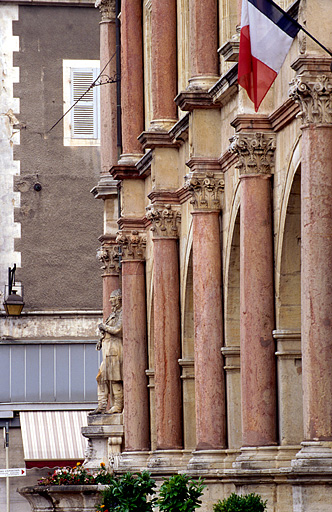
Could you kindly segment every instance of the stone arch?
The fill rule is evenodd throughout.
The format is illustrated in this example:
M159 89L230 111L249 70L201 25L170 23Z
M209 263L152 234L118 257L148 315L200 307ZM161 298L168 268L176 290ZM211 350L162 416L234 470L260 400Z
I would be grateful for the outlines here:
M194 315L193 292L193 262L192 239L192 225L191 223L186 247L182 280L183 281L181 302L182 306L181 324L182 358L180 361L182 371L181 374L182 382L183 404L184 436L184 448L188 450L193 450L196 444L195 413L195 391L194 368Z
M225 255L224 296L224 325L225 345L222 349L225 361L227 404L227 416L228 446L231 450L240 448L242 443L241 424L241 393L240 370L240 195L239 186L237 186L233 198Z
M276 327L274 334L276 342L279 424L279 441L282 446L299 444L302 440L303 425L302 414L302 377L301 354L301 219L301 175L300 152L300 138L294 145L287 172L281 204L276 247L275 289Z

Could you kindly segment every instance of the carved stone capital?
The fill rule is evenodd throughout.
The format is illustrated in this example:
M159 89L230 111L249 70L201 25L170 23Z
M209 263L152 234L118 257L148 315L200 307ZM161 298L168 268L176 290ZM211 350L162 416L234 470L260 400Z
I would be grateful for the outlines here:
M238 162L237 167L239 170L240 175L255 174L270 174L273 172L274 164L274 154L276 146L276 137L274 133L256 132L252 133L244 132L239 132L231 140L230 138L231 144L228 151L237 153L238 157Z
M101 268L104 272L103 275L119 274L119 246L115 243L110 244L104 244L99 248L97 252L97 256L98 260L103 264Z
M146 236L144 233L140 233L136 230L130 232L118 231L116 241L121 247L122 251L122 260L145 260Z
M101 15L102 21L115 21L116 15L116 4L115 0L96 0L95 5L96 8L99 8Z
M164 205L150 205L147 209L146 217L152 224L151 230L153 233L154 237L158 237L173 238L178 237L178 228L181 221L181 215L179 210L169 204Z
M332 124L332 73L326 74L301 74L296 76L290 83L289 95L295 102L299 104L301 111L298 115L302 118L303 124L315 123L316 124Z
M194 172L185 176L185 183L184 187L191 192L192 198L190 203L193 204L194 210L220 210L222 206L222 199L224 188L224 178L222 173L214 173L210 172L202 173Z

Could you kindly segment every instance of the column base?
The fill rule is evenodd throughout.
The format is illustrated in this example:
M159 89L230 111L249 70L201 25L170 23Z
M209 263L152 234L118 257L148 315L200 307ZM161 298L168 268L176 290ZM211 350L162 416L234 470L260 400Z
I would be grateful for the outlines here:
M216 75L202 75L198 76L195 76L190 78L188 81L189 84L187 88L188 91L195 90L206 90L206 91L212 87L219 79L220 77Z
M133 471L138 471L140 472L146 470L149 456L150 456L151 452L147 451L133 451L129 452L123 452L119 455L118 462L118 469L120 472Z
M121 154L118 163L118 165L127 165L131 166L136 164L141 157L142 159L143 154L129 153L127 154Z
M164 131L168 132L174 125L178 120L176 119L155 119L151 121L149 131Z
M288 476L288 479L292 485L293 495L293 512L330 512L332 505L332 451L330 447L331 443L309 442L303 442L301 450L297 454L291 465L291 469Z
M195 473L200 472L207 472L211 473L211 471L216 470L224 469L224 464L226 456L226 450L197 450L192 453L192 457L188 464L188 470Z
M278 454L278 446L265 446L263 447L241 447L241 453L236 459L232 466L235 470L275 469L276 467L276 458Z
M155 473L163 473L169 471L173 473L184 469L189 461L190 453L183 450L158 450L151 453L149 460L148 458L147 468Z
M95 470L100 468L100 464L103 462L109 471L114 471L118 465L118 458L120 453L124 435L123 418L123 414L102 414L96 415L88 416L88 426L82 428L82 435L88 439L88 444L84 466L89 469Z

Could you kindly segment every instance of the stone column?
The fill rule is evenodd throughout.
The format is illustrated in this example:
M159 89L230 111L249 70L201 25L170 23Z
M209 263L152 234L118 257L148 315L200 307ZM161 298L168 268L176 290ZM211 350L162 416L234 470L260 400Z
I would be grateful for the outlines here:
M273 133L241 132L233 137L232 149L238 153L241 186L240 221L240 323L242 427L242 447L272 446L276 444L276 375L275 346L272 332L274 328L273 246L272 236L271 173L273 169L273 159L275 147L275 137Z
M176 0L152 0L152 24L151 28L152 32L152 92L153 120L151 124L154 129L168 130L176 122L177 114L177 109L174 99L176 95L177 87L177 72L176 49Z
M179 271L178 238L178 227L180 220L180 212L169 205L159 205L151 207L147 214L152 223L153 237L153 247L154 269L153 277L154 309L154 337L155 393L156 428L157 450L178 450L182 448L182 405L180 371L179 360L181 356L180 337Z
M144 106L143 73L142 30L142 0L122 0L121 11L121 83L122 139L122 154L120 160L122 164L131 164L141 156L142 152L141 144L138 142L137 138L144 128Z
M203 89L207 89L213 85L218 78L218 5L217 0L207 0L203 2L200 0L191 0L189 5L190 11L190 54L191 76L189 80L189 87Z
M149 407L146 371L148 366L147 357L146 316L145 281L145 264L144 257L146 241L146 236L135 231L128 234L121 232L116 239L122 248L122 290L123 312L123 368L124 390L124 418L125 452L140 451L145 451L149 449L150 441L149 416Z
M331 59L317 58L299 58L293 67L299 73L291 86L291 96L300 104L302 120L301 205L301 295L302 324L301 329L302 342L303 396L304 418L304 439L308 441L313 440L332 441L332 256L332 112L330 106L332 98L332 74L329 67Z
M109 240L107 241L103 241L103 243L97 254L98 258L102 264L103 276L102 274L103 282L103 313L104 321L111 313L112 308L109 300L112 292L120 287L119 276L119 247L114 240Z
M223 342L222 289L220 223L219 219L224 182L222 173L204 172L205 163L196 163L198 168L203 167L203 172L196 171L187 176L186 186L193 194L192 204L194 208L193 214L193 277L195 345L195 391L196 413L196 450L219 450L226 447L226 428L225 383L221 350Z
M102 173L108 173L109 169L117 163L117 108L116 83L100 86L100 113L101 139L100 143L101 147L101 165ZM116 51L115 0L97 0L96 7L99 7L101 13L100 32L100 70L103 70L104 66L109 62L103 72L103 75L115 79L117 74L116 65L116 55L109 61ZM106 81L102 76L101 81Z

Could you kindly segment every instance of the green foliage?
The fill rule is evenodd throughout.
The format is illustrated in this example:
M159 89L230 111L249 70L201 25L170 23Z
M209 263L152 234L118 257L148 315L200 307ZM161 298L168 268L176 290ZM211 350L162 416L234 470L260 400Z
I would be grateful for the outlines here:
M266 505L267 501L263 502L260 495L253 493L243 496L233 493L227 498L222 501L219 500L214 506L213 509L214 512L264 512L266 509Z
M104 463L101 463L98 471L92 473L78 462L73 468L69 467L63 467L55 469L53 473L49 473L48 477L39 480L38 484L43 486L52 485L72 485L103 484L108 484L111 479L111 475L106 471Z
M147 497L155 494L155 480L152 479L149 472L145 471L141 473L133 474L129 472L119 477L112 477L111 481L106 489L101 492L101 499L95 509L99 512L152 512L155 498L151 498L148 502Z
M195 508L200 508L201 500L198 499L203 493L204 486L202 480L195 481L184 474L177 474L167 479L166 479L160 488L160 496L157 501L160 511L179 512L194 512Z

